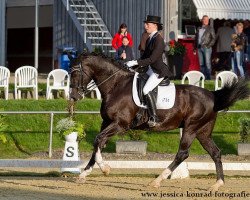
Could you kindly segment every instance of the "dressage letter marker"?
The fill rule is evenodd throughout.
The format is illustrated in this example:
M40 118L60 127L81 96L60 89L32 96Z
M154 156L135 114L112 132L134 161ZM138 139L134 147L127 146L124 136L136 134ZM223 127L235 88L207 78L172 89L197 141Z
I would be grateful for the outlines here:
M80 161L79 154L78 146L78 142L76 140L74 141L66 141L65 144L63 159L65 161ZM68 171L66 172L76 173L80 173L81 171L81 169L79 168L61 168L61 172L64 172Z

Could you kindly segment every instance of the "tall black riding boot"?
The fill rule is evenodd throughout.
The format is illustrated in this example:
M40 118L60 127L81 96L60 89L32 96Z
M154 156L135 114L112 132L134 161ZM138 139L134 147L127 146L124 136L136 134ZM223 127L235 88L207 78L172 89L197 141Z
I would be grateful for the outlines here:
M145 94L148 110L149 118L148 123L149 127L153 127L157 125L158 121L158 118L156 112L156 102L155 98L152 93L153 92L149 92L146 96Z

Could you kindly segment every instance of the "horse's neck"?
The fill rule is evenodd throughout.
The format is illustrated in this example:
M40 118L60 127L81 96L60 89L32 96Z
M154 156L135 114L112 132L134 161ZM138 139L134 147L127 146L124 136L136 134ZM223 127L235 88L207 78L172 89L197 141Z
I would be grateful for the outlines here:
M103 98L108 94L112 94L112 92L116 86L123 85L121 84L125 81L132 80L132 75L129 73L128 73L117 67L109 68L105 68L105 65L103 65L102 69L99 69L95 71L94 76L93 78L97 85L101 93Z

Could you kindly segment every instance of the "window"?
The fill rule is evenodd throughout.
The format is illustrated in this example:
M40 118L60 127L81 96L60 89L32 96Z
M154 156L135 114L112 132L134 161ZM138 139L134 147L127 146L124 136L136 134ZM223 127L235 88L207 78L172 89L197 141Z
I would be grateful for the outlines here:
M191 25L197 27L200 25L200 21L197 14L197 10L192 0L178 0L178 18L179 16L178 26L179 34L186 34L186 31L185 26L187 25Z

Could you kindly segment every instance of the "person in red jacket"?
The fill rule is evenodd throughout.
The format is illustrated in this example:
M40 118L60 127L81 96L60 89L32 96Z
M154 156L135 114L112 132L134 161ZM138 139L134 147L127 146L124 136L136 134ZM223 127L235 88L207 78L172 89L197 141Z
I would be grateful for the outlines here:
M112 40L112 47L117 51L120 46L121 48L122 44L122 40L125 35L128 38L129 42L128 46L129 45L131 47L133 46L133 42L132 37L130 33L128 33L127 29L127 25L124 23L123 22L120 26L119 30L118 31L115 35Z

